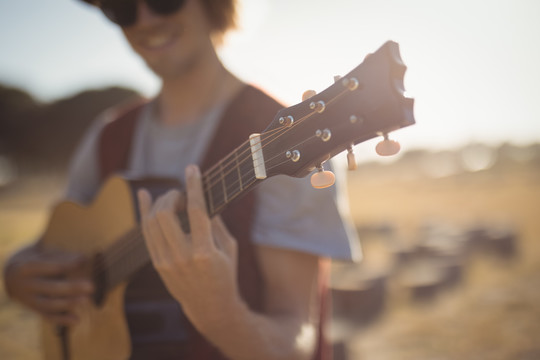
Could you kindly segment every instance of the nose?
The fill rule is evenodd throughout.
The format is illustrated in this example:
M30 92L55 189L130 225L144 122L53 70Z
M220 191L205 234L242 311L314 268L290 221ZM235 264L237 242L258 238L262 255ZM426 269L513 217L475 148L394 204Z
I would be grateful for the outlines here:
M154 13L149 7L145 1L139 0L137 3L137 14L136 25L149 26L153 25L160 20L160 16Z

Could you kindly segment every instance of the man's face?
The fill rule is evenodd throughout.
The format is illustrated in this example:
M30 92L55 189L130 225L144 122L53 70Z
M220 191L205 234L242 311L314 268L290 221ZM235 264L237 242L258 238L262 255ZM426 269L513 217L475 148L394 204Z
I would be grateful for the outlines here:
M187 0L180 10L170 15L159 15L154 13L144 1L138 1L137 8L137 19L134 25L122 27L125 36L133 48L146 62L151 69L159 76L165 79L185 74L205 56L213 47L210 37L210 25L199 0Z

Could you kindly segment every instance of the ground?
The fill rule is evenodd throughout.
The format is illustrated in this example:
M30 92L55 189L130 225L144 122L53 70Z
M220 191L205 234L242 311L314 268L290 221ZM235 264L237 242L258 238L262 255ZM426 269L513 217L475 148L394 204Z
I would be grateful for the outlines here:
M423 359L430 360L463 359L516 360L540 359L540 184L540 172L538 168L522 166L501 170L467 172L436 178L419 175L396 176L404 173L398 168L383 171L378 167L370 171L363 170L348 177L352 216L359 229L376 228L383 230L364 237L365 261L358 267L356 276L363 277L362 271L375 268L379 273L390 273L384 292L385 302L381 313L368 321L336 320L332 333L340 347L335 360L348 359L393 360ZM427 298L417 300L402 281L407 268L397 266L392 248L397 242L409 249L418 245L421 230L430 225L433 229L443 225L459 233L476 226L512 228L516 235L517 252L512 256L501 256L481 248L470 252L463 261L463 279ZM28 177L0 190L0 262L4 262L11 252L40 234L45 226L51 205L60 195L62 180L57 176L40 176ZM2 290L0 294L0 359L39 359L38 319L35 315L10 301ZM339 284L339 268L351 265L336 264L334 274ZM391 247L387 241L390 236L394 240Z

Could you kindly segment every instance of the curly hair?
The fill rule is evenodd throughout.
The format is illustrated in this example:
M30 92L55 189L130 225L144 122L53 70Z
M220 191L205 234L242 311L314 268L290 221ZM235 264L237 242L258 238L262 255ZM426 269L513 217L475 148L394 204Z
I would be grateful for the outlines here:
M236 12L237 0L200 0L205 11L212 26L212 30L215 35L222 36L229 30L234 29L237 24L237 14Z
M212 27L212 35L220 42L227 31L236 28L237 22L237 0L199 0L209 20ZM83 1L99 7L102 0L81 0Z

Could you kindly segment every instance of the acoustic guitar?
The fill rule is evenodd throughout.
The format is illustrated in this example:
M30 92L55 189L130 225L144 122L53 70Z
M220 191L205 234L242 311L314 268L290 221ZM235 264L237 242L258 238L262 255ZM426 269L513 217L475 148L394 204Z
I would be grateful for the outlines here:
M397 151L398 144L388 139L389 132L415 123L413 112L413 100L404 96L403 80L406 67L402 61L397 43L388 41L353 70L323 91L293 106L280 110L262 133L254 134L235 150L203 174L205 198L210 217L219 214L228 204L252 189L264 179L280 174L303 178L315 170L311 183L316 187L325 187L333 184L333 175L323 170L322 163L344 150L351 150L353 145L381 135L385 138L376 148L383 156ZM42 323L44 352L46 360L59 360L69 358L75 360L110 360L128 359L131 351L129 333L124 315L124 294L129 277L151 261L138 223L134 193L142 181L111 177L105 184L92 204L84 207L72 202L64 202L56 205L39 246L86 254L91 259L88 268L96 288L93 302L78 309L79 324L71 328L59 328L47 322ZM174 180L161 179L153 181L153 185L164 188L178 185ZM178 214L183 226L187 227L187 215Z

